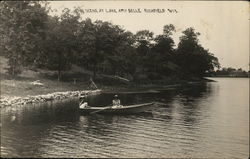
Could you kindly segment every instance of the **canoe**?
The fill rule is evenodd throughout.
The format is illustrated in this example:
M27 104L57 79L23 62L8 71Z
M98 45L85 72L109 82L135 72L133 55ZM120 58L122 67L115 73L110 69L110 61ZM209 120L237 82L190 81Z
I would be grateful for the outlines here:
M96 113L105 114L132 114L144 112L150 109L154 104L153 102L150 103L138 104L126 106L119 107L115 108L110 107L112 106L100 107L93 107L79 108L81 113L90 114L96 112Z

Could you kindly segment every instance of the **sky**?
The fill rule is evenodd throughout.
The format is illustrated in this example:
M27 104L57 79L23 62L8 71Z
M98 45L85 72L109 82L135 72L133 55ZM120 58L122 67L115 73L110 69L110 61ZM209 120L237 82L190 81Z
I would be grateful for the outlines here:
M176 45L178 45L179 39L185 29L192 27L202 35L199 36L200 44L206 49L207 49L217 57L222 67L226 67L241 68L245 70L249 70L249 13L250 15L249 6L249 2L245 1L51 1L50 3L51 9L55 9L58 11L50 13L53 15L58 14L65 8L73 9L75 7L81 7L85 11L82 16L82 19L91 18L93 21L98 20L108 21L121 26L126 30L136 33L137 31L146 29L152 31L156 35L163 34L163 25L172 24L176 27L176 31L173 36ZM155 9L166 10L162 13L157 12L145 12L145 9ZM128 9L122 11L118 9ZM116 10L116 13L110 11ZM140 13L137 12L139 8ZM172 11L171 14L168 9Z

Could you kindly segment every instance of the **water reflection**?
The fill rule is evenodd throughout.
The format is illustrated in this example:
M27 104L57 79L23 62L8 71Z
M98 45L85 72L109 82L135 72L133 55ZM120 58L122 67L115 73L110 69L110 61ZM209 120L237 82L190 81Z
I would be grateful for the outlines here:
M238 96L237 108L234 101L226 102L230 96L234 99L233 94L223 91L229 87L228 82L233 89L240 92L244 91L242 86L238 90L234 84L227 81L221 83L210 83L183 87L179 89L171 89L152 91L145 93L120 93L119 96L124 105L131 104L155 101L165 103L154 108L151 113L145 113L137 115L127 115L123 116L111 115L110 116L97 114L89 115L82 115L78 110L78 99L73 99L36 105L19 106L11 108L6 108L1 110L1 121L2 125L1 140L1 155L4 157L148 157L199 157L237 157L241 158L248 155L248 150L249 146L247 142L249 138L248 132L249 128L247 125L249 115L246 99L249 92L245 92L246 96ZM94 106L105 106L110 104L114 94L111 91L100 95L89 97L89 103Z

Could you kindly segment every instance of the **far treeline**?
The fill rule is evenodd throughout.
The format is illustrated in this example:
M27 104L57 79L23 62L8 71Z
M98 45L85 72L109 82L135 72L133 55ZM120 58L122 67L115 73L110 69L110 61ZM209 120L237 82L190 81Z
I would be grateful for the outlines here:
M201 33L195 32L195 28L188 28L182 32L184 34L180 37L180 41L176 48L172 36L175 31L175 26L171 24L166 24L163 28L163 35L154 35L154 33L148 30L143 30L139 31L135 34L125 30L120 26L110 22L98 20L94 21L88 18L83 20L81 15L83 14L81 8L76 8L72 10L65 8L60 16L52 16L48 13L51 11L47 2L29 1L0 1L0 7L1 17L0 21L1 41L0 47L1 55L7 57L9 66L8 71L12 77L17 76L23 68L31 66L35 68L47 69L57 71L58 80L61 80L62 72L70 69L72 64L93 72L93 79L97 74L112 75L128 78L134 81L150 80L151 81L164 79L170 77L181 79L200 78L213 72L215 68L219 68L219 63L217 58L200 44L198 37Z
M250 71L248 71L248 72L242 69L241 68L237 69L231 67L225 68L227 67L224 67L220 69L215 71L216 72L211 73L211 76L214 77L250 77Z

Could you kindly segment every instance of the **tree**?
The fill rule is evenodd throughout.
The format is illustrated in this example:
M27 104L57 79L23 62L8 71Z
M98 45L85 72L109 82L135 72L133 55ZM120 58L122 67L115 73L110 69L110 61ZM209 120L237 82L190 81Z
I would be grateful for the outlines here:
M155 39L155 44L152 49L152 54L153 54L150 58L152 62L152 58L154 60L153 65L154 71L164 75L168 75L172 71L168 64L172 59L173 54L174 50L174 41L171 36L175 30L175 29L174 25L170 24L169 25L165 25L163 29L163 35L158 35Z
M42 46L40 45L45 37L45 27L46 27L45 23L48 16L47 15L48 11L45 4L45 8L41 6L41 2L35 1L20 1L16 2L8 1L2 1L0 4L1 20L0 29L2 37L1 38L1 43L0 47L1 51L1 54L8 58L9 68L9 73L14 77L21 72L21 66L25 66L32 65L34 61L39 53Z
M115 26L113 34L114 34L112 39L113 39L112 45L114 46L113 48L107 56L107 60L111 65L112 69L112 73L115 75L120 75L128 73L132 73L134 69L132 68L134 65L130 63L129 58L133 55L135 55L134 49L131 45L134 43L133 34L130 32L125 32L124 30L117 26Z
M150 30L140 30L142 31L138 31L135 35L136 42L135 45L138 55L142 56L146 56L149 53L153 43L154 43L153 38L154 33L149 31Z
M114 74L121 72L124 68L122 63L126 62L124 60L125 55L123 54L127 49L133 43L131 39L132 33L126 32L117 25L113 25L112 23L100 21L100 20L93 22L89 19L85 19L87 20L81 22L81 27L79 31L79 35L78 38L81 44L82 51L80 52L79 65L84 66L90 66L90 68L93 72L94 79L95 79L97 70L105 70Z
M215 67L219 67L218 59L211 53L200 45L198 39L199 33L192 28L186 29L181 37L177 49L173 49L175 45L172 36L175 31L175 26L171 24L163 26L163 34L155 37L153 32L146 30L140 30L135 35L119 26L105 21L97 20L93 22L88 18L84 20L81 19L82 10L79 7L72 10L65 8L60 16L52 16L48 15L49 7L40 5L47 2L29 1L20 1L18 2L4 1L0 3L1 18L0 31L2 36L0 46L1 54L8 58L10 67L9 72L13 77L20 73L21 66L34 66L57 71L58 80L61 80L63 70L70 69L71 65L76 64L93 72L93 79L95 79L97 73L109 74L123 76L131 76L135 79L140 76L145 79L149 77L157 80L165 77L171 75L176 72L182 72L178 74L187 77L201 77L214 70Z
M78 63L82 66L87 65L85 64L90 65L91 68L90 68L93 72L93 80L96 77L97 65L104 61L104 52L107 51L103 48L107 48L109 44L108 43L109 38L106 38L107 34L106 32L101 32L102 28L102 22L100 21L93 23L89 18L84 21L81 22L81 27L79 30L79 34L78 38L80 41L82 50L78 60L80 61ZM105 23L106 27L108 27L109 23Z
M148 70L148 62L147 60L151 53L151 50L154 43L154 33L148 30L140 30L134 35L135 41L134 46L136 50L136 57L137 55L136 64L136 72L138 77L136 77L137 79L140 75L144 79Z
M79 24L80 15L74 13L78 13L75 9L73 13L71 13L69 9L65 9L64 8L63 13L60 17L55 16L48 19L47 23L46 38L44 46L43 51L38 58L39 63L38 61L40 67L45 67L51 70L55 70L57 71L58 81L60 81L62 75L62 71L66 70L70 68L73 61L75 60L74 57L76 57L76 52L79 51L79 46L77 40L77 33L80 23Z
M184 35L180 37L180 41L177 49L175 58L176 62L181 68L185 76L189 76L200 77L204 76L206 72L210 72L214 70L215 67L219 67L219 63L217 58L211 53L207 50L202 47L199 43L198 37L201 33L195 32L193 28L189 28L184 31L183 32Z

